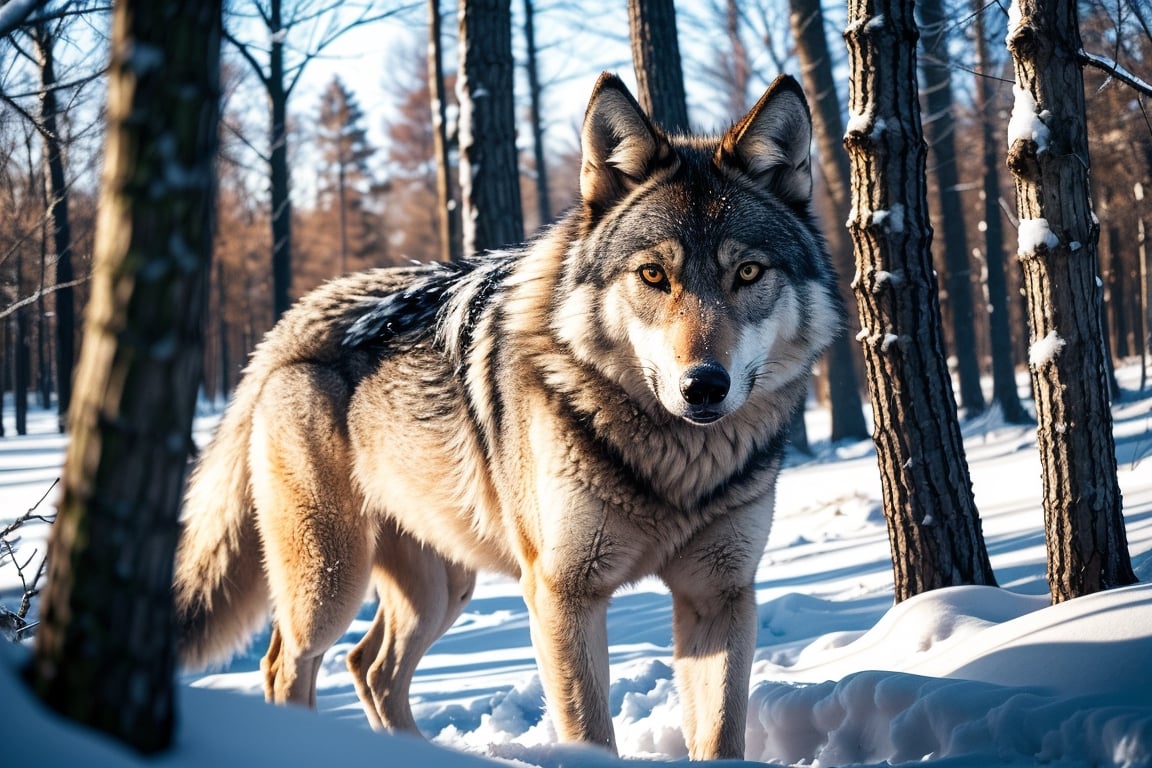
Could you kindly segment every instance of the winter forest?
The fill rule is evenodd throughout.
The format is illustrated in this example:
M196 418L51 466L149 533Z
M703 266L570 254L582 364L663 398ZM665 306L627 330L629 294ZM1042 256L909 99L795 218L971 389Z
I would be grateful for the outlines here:
M1152 573L1152 253L1152 7L1147 0L547 0L403 3L384 0L5 0L0 6L0 622L0 698L1 740L27 759L139 766L142 753L172 764L366 764L392 754L402 764L613 765L685 759L672 674L667 592L642 582L611 611L613 715L622 757L555 743L514 582L480 581L474 605L432 650L413 687L416 722L435 746L369 733L343 662L372 615L369 605L324 661L317 717L245 706L263 698L257 667L269 635L216 674L180 675L169 635L171 561L188 459L208 439L254 348L294 301L335 276L366 268L455 259L531 239L579 200L581 120L600 72L617 72L663 131L721 132L740 119L781 72L800 80L812 114L813 203L847 303L847 327L813 371L807 409L793 423L772 538L757 580L760 625L749 712L747 759L777 765L874 765L937 760L953 765L1152 765L1152 597L1142 584ZM109 735L95 738L37 714L40 705Z

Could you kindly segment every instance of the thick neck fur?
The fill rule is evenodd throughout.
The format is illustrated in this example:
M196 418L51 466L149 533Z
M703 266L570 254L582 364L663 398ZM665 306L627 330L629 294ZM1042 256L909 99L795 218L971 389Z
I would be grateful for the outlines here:
M613 453L637 474L637 481L670 506L687 512L710 500L754 469L777 463L783 445L774 436L785 431L794 406L802 395L803 383L793 383L782 391L755 394L740 410L714 424L698 427L668 413L640 380L621 381L628 374L582 362L556 337L554 317L564 281L567 236L582 224L575 217L561 223L519 259L502 290L507 291L499 318L490 307L483 322L493 322L508 348L518 350L522 356L507 361L505 369L492 376L492 356L475 347L468 354L468 380L500 381L500 398L522 397L521 387L538 387L559 399L558 410L571 420L572 428L582 430Z

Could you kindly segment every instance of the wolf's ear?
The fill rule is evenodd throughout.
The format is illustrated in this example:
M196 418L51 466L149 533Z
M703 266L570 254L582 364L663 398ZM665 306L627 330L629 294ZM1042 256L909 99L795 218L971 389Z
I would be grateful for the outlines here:
M779 75L759 101L741 121L732 127L722 139L717 154L717 163L740 171L767 188L791 205L807 205L812 193L810 150L812 134L810 113L801 87L791 76Z
M581 133L582 157L580 189L583 202L590 207L603 209L617 202L647 178L656 162L670 156L670 148L665 140L654 127L632 95L617 76L604 72L596 83L586 112Z

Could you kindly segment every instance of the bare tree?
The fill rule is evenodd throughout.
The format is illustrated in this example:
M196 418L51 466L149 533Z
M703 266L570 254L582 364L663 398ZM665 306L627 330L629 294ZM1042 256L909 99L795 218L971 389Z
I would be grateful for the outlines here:
M73 367L75 358L75 311L72 284L75 278L72 259L72 231L69 219L68 193L66 184L62 143L57 123L58 109L56 94L57 83L53 49L55 38L47 24L41 21L34 24L30 33L35 46L39 65L42 91L38 124L44 143L45 178L47 187L48 211L56 262L55 277L56 344L56 386L61 432L71 399Z
M255 73L268 98L270 120L268 151L264 157L269 169L271 205L273 300L274 319L289 308L291 294L292 222L291 184L288 159L287 105L308 64L351 30L393 15L396 10L378 11L373 0L357 3L334 0L247 0L232 7L225 36ZM259 40L248 39L243 32L252 27L261 28L263 34Z
M96 255L98 263L70 419L72 434L65 461L63 498L50 539L48 582L42 597L41 623L29 679L48 705L69 717L109 733L145 753L166 749L172 737L175 652L170 584L196 391L199 384L212 231L219 94L220 0L122 0L116 5L109 89L109 124Z
M1076 3L1048 0L1014 0L1007 39L1016 74L1015 101L1009 132L1008 163L1015 180L1020 237L1018 251L1024 271L1031 332L1030 368L1034 387L1043 478L1049 585L1054 603L1135 581L1128 551L1117 471L1106 369L1097 255L1099 225L1092 212L1082 66L1077 56L1082 49Z
M825 237L837 268L842 275L851 275L855 268L851 241L843 224L848 218L851 204L849 163L842 142L844 132L840 101L836 90L831 55L828 47L823 15L819 0L790 0L790 24L796 47L804 87L813 106L812 118L819 165L835 219L831 226L825 227ZM846 331L836 339L826 355L827 377L829 383L832 440L863 439L869 436L864 413L851 338ZM854 297L842 288L847 306L855 307Z
M851 71L848 126L845 141L851 165L853 211L848 223L855 246L857 269L854 285L875 423L874 435L891 546L897 601L934 588L963 584L995 584L975 505L948 370L943 354L939 303L930 250L931 232L927 217L924 143L917 97L916 54L917 29L911 0L850 0L846 37Z
M638 99L645 112L658 126L668 131L687 131L689 126L681 59L676 24L676 15L673 0L628 0L628 8L632 54L638 89Z
M463 249L466 255L515 243L523 239L523 230L513 93L514 66L511 44L511 19L510 0L462 0L459 11L459 70L456 87L460 108L459 132Z
M1022 405L1018 393L1012 343L1014 332L1010 317L1004 250L1004 232L1000 202L1000 164L999 153L1002 146L995 132L993 122L994 87L993 66L988 50L988 32L985 27L987 7L985 0L972 0L973 26L976 79L973 99L981 130L982 178L982 220L984 224L984 255L993 381L993 401L999 405L1002 416L1008 423L1023 424L1033 421Z
M535 179L537 219L542 226L552 219L549 192L548 172L541 105L541 94L542 88L538 72L538 53L535 36L534 0L524 0L524 29L526 53L526 69L529 93L529 118L532 137Z
M986 407L980 380L980 367L976 351L971 272L960 193L955 131L956 124L951 76L951 56L948 49L951 24L942 0L917 0L924 55L920 57L920 69L923 79L925 104L929 118L926 122L928 142L933 158L933 172L940 213L939 228L942 233L943 259L952 332L961 407L967 418L980 414Z
M440 257L442 261L456 260L460 255L460 214L452 193L449 135L446 116L447 104L447 92L443 60L443 39L440 0L428 0L429 16L428 77L431 97L434 155L436 169L437 207L439 222Z

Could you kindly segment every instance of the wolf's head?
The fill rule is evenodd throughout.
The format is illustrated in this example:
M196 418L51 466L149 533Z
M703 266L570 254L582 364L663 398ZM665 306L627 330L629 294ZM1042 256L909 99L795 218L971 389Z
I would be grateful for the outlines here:
M842 307L830 263L809 211L812 185L809 156L812 125L802 91L793 79L782 75L743 119L720 137L671 137L656 129L618 78L604 73L593 91L582 129L581 236L569 254L561 305L554 318L556 332L578 355L640 399L653 397L671 414L698 425L710 424L802 377L841 327Z

